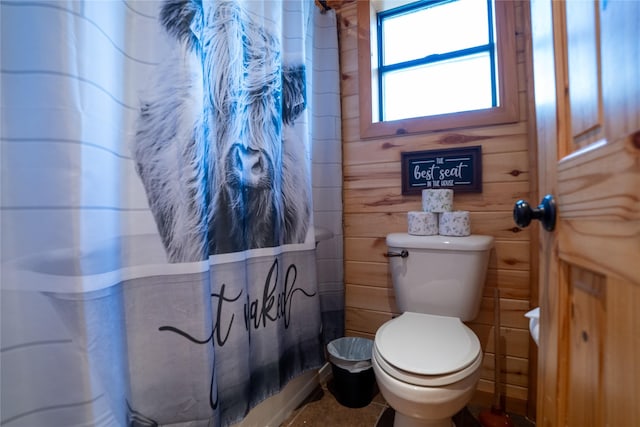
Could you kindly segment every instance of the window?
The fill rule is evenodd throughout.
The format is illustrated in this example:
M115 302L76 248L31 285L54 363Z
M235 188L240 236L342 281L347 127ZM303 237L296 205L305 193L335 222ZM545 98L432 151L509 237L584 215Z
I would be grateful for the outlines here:
M386 121L467 111L496 107L497 101L493 9L492 0L439 0L417 2L377 13L378 88L379 98L378 103L379 121Z
M512 2L485 0L425 0L414 2L372 0L358 3L359 34L370 35L359 39L360 116L361 138L513 122L518 120L517 86L515 58L515 34Z

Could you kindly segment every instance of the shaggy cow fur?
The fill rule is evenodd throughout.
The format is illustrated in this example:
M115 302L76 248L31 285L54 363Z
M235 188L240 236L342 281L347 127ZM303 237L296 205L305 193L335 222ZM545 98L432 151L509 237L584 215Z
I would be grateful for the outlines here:
M168 0L162 7L161 22L173 44L171 52L158 67L154 86L142 104L133 152L138 173L143 182L156 223L171 262L197 261L214 254L304 242L310 218L309 181L305 141L282 137L306 108L304 65L282 65L279 39L251 20L247 12L233 2L214 2L211 7L204 7L200 0Z

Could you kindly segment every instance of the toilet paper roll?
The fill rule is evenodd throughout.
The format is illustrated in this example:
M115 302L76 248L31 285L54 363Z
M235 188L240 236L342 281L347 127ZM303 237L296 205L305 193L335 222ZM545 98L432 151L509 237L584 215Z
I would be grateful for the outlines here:
M526 313L525 312L525 317L529 318L529 325L530 333L537 346L539 343L539 325L540 311L540 307L538 307L533 309Z
M471 234L470 223L470 216L469 211L454 211L450 212L444 212L439 214L439 234L446 236L467 236Z
M438 235L438 214L429 212L417 211L410 211L408 214L408 233L414 235Z
M422 190L422 203L423 211L428 212L448 212L452 210L453 202L453 190L449 189L433 189L429 190Z

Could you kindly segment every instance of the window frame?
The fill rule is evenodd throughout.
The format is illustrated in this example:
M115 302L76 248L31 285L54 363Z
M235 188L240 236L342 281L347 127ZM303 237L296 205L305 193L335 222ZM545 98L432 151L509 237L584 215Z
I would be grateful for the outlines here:
M487 39L486 43L446 52L397 62L385 65L386 60L383 49L384 37L383 31L385 20L421 11L430 8L450 3L450 0L422 0L409 3L389 9L380 11L376 14L376 23L377 65L379 77L377 81L378 105L378 121L382 121L386 112L384 108L385 103L384 96L384 74L396 71L410 70L422 66L440 63L452 59L464 59L479 53L488 54L491 78L490 84L491 90L491 105L494 109L498 105L497 92L497 82L498 78L496 67L496 46L493 21L494 9L493 0L485 0L486 4L488 21L485 27Z
M455 129L517 122L519 118L519 103L518 98L514 7L512 2L496 1L494 5L495 23L494 41L497 45L498 95L499 105L493 108L389 121L374 121L374 103L378 104L378 68L377 37L372 39L372 28L376 29L377 23L376 14L371 1L357 1L358 35L359 98L360 138L370 138Z

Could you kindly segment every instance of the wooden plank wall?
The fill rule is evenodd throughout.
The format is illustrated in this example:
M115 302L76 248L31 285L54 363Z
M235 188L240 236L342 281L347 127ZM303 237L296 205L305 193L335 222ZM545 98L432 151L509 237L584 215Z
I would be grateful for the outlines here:
M520 121L513 124L375 139L361 140L359 134L359 116L356 3L346 3L338 12L341 72L342 128L343 133L345 302L345 327L348 336L373 337L378 327L397 313L387 261L384 257L386 233L407 230L406 211L421 209L420 197L401 195L400 152L481 145L483 154L483 193L455 194L454 209L471 211L472 233L493 235L497 241L491 257L480 315L468 325L476 332L481 341L485 355L478 395L494 392L493 289L499 287L501 294L502 351L506 356L506 372L503 376L509 411L525 413L529 380L528 374L529 342L528 322L523 316L530 307L530 274L531 230L516 228L512 218L513 203L520 198L529 198L536 175L530 172L531 165L528 114L528 70L531 51L527 48L528 12L527 3L517 2L516 16Z

